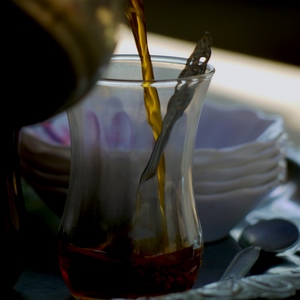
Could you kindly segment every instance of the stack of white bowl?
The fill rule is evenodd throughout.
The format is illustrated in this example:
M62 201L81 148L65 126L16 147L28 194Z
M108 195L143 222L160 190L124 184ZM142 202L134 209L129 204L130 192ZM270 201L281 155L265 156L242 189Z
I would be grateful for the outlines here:
M193 180L196 204L203 230L204 238L206 242L214 241L226 236L232 228L248 214L285 176L285 143L287 138L284 128L284 122L280 116L266 114L259 111L244 107L228 106L206 102L204 105L199 123L195 147L193 171ZM20 148L22 175L48 205L48 206L61 215L68 190L70 166L70 139L68 122L66 112L55 117L40 124L24 127L22 131Z
M286 171L285 154L285 147L287 139L283 120L280 116L264 113L260 111L242 106L222 105L208 102L204 105L199 124L195 146L193 172L193 181L196 205L202 226L205 242L212 242L227 236L230 230L236 225L265 197L284 180Z
M68 190L70 169L70 135L67 114L64 112L50 119L40 123L29 126L23 127L21 132L20 143L21 173L22 177L32 186L37 193L47 204L51 209L59 215L62 215Z

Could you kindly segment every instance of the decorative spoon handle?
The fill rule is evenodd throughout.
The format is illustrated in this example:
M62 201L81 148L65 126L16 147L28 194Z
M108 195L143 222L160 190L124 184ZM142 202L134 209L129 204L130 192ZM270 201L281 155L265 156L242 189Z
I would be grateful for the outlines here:
M239 279L245 276L250 270L253 266L257 260L259 256L261 248L255 246L251 246L244 249L238 253L236 255L227 268L221 278L220 281L228 280L233 279Z
M174 93L169 102L167 108L167 112L162 124L162 129L156 142L147 165L142 174L140 180L140 185L151 178L156 174L161 156L164 150L174 124L182 115L189 104L194 93L193 91L196 87L195 83L192 88L189 83L181 83L179 80ZM178 78L200 75L205 73L206 67L211 55L211 47L212 41L209 32L205 32L204 36L200 40L197 44L193 52L188 59L185 67L180 74Z

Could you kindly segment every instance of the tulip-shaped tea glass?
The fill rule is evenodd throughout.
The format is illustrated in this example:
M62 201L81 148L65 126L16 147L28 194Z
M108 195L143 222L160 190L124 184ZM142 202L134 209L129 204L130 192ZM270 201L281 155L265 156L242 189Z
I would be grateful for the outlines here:
M96 85L93 91L80 103L68 110L71 138L71 170L68 197L61 223L58 243L60 266L64 280L72 295L78 299L134 298L144 295L152 296L174 292L180 292L191 288L196 280L201 263L203 248L202 230L195 208L191 174L195 135L201 110L208 87L215 70L208 64L206 74L192 77L178 79L178 75L185 66L186 60L178 58L153 56L152 61L155 81L143 81L141 73L141 65L139 57L134 55L113 56L104 76ZM176 121L158 158L159 163L152 173L144 172L154 147L162 122L166 115L168 102L176 90L185 84L185 97L189 97L190 103L180 118Z

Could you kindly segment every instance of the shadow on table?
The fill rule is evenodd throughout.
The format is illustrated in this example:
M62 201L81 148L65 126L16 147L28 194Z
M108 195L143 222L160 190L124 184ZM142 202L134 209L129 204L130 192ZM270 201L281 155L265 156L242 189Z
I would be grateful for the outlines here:
M29 269L25 269L22 275L12 291L7 295L6 299L23 300L61 300L69 300L74 299L70 294L61 277L59 273L37 272Z
M230 236L219 241L214 242L205 244L204 249L203 262L200 270L198 279L195 284L193 288L198 288L210 283L214 282L219 280L232 259L235 255L241 248L240 248L235 240Z

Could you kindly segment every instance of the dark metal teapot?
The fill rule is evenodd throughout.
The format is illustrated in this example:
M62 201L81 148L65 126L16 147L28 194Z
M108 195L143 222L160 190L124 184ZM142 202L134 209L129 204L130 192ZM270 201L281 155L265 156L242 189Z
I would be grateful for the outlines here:
M2 163L0 171L0 204L1 270L4 276L0 284L0 288L4 289L11 288L17 280L23 269L23 259L22 255L25 244L22 233L25 214L25 207L23 199L19 171L18 138L21 127L42 121L62 111L81 100L86 93L92 88L102 70L108 62L113 52L117 42L119 24L125 14L124 2L119 0L92 0L88 1L78 0L2 0L1 5L1 13L7 15L5 28L2 28L2 61L1 65L2 77L2 111L1 128L5 138L2 142Z

